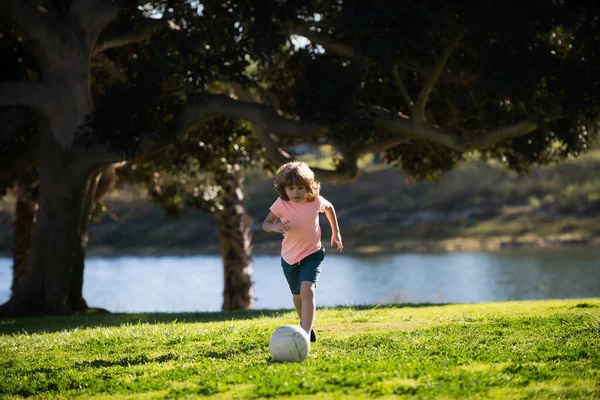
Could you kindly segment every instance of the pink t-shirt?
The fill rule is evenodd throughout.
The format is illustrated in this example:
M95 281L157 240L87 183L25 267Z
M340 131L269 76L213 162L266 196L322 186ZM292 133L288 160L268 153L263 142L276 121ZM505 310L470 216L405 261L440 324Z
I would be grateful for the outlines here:
M284 260L289 264L295 264L307 256L317 251L321 248L321 232L318 214L325 212L325 208L332 204L320 195L312 202L304 201L297 203L290 201L285 201L280 198L277 199L270 208L271 212L282 221L289 221L288 226L292 229L286 232L282 242L281 255Z

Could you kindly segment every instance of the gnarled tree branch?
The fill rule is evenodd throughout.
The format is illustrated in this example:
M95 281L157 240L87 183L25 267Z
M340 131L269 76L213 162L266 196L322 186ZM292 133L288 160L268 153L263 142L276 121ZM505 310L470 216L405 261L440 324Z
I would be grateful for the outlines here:
M263 147L265 151L265 154L270 161L276 164L282 164L292 160L292 156L284 150L280 148L276 142L264 128L255 124L251 124L254 133L258 141ZM225 83L230 87L233 92L233 94L243 101L248 102L253 102L253 97L249 91L244 88L240 83L232 81Z
M429 140L434 142L456 150L460 149L462 143L461 139L451 134L431 128L425 125L415 124L394 114L388 110L377 106L372 106L370 110L374 117L373 122L376 128L389 133L394 133L404 137Z
M494 129L483 135L473 140L465 142L463 144L464 151L473 150L473 149L482 150L488 148L501 141L508 139L526 135L538 129L538 124L534 122L526 120Z
M358 174L358 170L357 163L359 155L337 142L329 142L343 155L344 161L334 170L328 170L316 167L311 168L321 182L340 182L349 181L355 178ZM281 148L271 135L262 127L251 123L254 134L265 150L265 154L271 162L281 165L294 159L291 155ZM253 100L252 95L239 82L227 82L239 99L248 102ZM309 140L304 140L303 143L307 144Z
M406 104L411 112L413 108L414 104L411 98L401 77L397 66L394 66L391 72L395 83L402 95Z
M444 50L440 56L431 74L427 79L417 98L414 108L413 114L413 118L416 123L421 123L424 119L426 105L431 93L451 54L465 34L462 32L455 36L449 45Z
M427 72L428 77L417 98L416 102L413 102L399 74L398 65L401 65L410 69L419 71L420 73L425 74L424 68L410 65L406 63L399 62L391 71L392 78L394 82L399 89L405 102L414 115L413 116L415 122L419 123L423 120L425 112L425 107L435 84L440 81L440 76L452 52L462 39L464 32L461 32L454 37L452 42L446 48L440 56L434 68L431 72ZM304 25L291 25L288 29L290 34L295 34L306 37L307 39L324 47L326 51L344 57L352 58L353 60L362 64L372 64L370 59L346 44L340 43L322 34L315 32L313 24Z
M374 125L379 129L392 133L396 133L407 139L418 139L430 141L444 146L459 152L463 152L473 150L483 150L502 140L526 135L536 130L538 127L537 123L527 120L508 125L494 129L474 139L468 140L459 137L449 133L420 124L415 125L406 120L393 115L390 111L382 108L373 106L371 110L374 116ZM387 139L391 143L394 139Z
M154 33L171 26L168 21L160 19L149 19L143 22L144 24L134 28L126 34L119 34L116 30L116 23L109 24L102 33L97 41L92 53L94 55L111 48L120 47L128 44L142 42L148 40Z
M186 106L180 118L180 123L184 126L192 124L209 116L215 116L217 115L243 119L255 124L268 131L277 135L288 137L299 137L316 136L325 132L326 128L317 124L294 121L279 115L273 108L260 104L234 100L226 96L220 95L207 95L202 98L202 103L193 104Z
M254 103L234 100L227 96L205 94L198 102L189 104L183 108L177 117L175 123L165 129L165 137L172 139L174 134L176 138L185 138L189 132L206 119L215 116L225 116L245 120L268 132L287 137L298 138L310 136L316 136L325 131L324 127L314 124L301 123L278 115L271 107ZM103 144L91 149L92 155L88 158L89 162L96 164L95 166L117 162L126 159L124 155L108 151ZM167 144L164 138L150 139L152 138L142 139L138 153L143 154L155 151Z
M465 139L439 129L435 129L423 124L415 124L400 115L380 107L372 106L373 124L377 131L381 132L381 136L375 139L373 144L354 149L329 141L345 158L339 169L335 171L321 170L322 181L334 180L353 179L357 175L356 161L359 156L372 152L383 151L412 139L421 139L442 145L459 152L463 152L478 149L485 149L501 140L525 135L537 129L538 125L530 121L524 121L498 128L471 140ZM171 134L164 136L172 139L174 130L176 137L183 138L194 128L208 118L215 116L224 116L245 120L257 127L258 138L268 151L271 159L278 163L288 162L290 158L273 139L270 134L284 138L291 138L293 142L301 141L305 143L315 142L316 138L326 132L327 128L318 124L304 123L279 115L271 107L246 101L238 101L223 95L204 95L199 102L185 106L177 118L177 124L171 127ZM105 150L96 152L95 161L101 164L113 163L125 159L124 155L114 154ZM164 138L143 140L139 152L145 154L156 150L167 144Z

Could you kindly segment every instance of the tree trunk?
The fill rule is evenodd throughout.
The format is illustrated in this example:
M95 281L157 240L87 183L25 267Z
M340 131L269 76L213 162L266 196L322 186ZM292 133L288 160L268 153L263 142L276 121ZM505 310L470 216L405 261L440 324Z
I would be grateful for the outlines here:
M13 223L13 280L11 288L12 293L18 292L21 289L25 275L29 251L31 244L33 231L36 221L38 206L38 197L37 188L33 181L32 172L26 171L19 175L18 181L17 200L15 210L15 220Z
M251 220L246 214L242 202L243 198L242 187L244 179L243 172L239 169L230 168L228 172L220 178L218 183L222 186L225 192L223 208L218 217L219 235L224 272L224 293L223 310L241 310L254 309L254 296L253 283L251 279L252 274L251 257L251 234L250 230Z
M83 290L84 268L90 221L96 199L96 191L101 174L101 172L97 171L90 176L85 192L85 196L83 202L83 208L80 217L77 235L77 243L75 250L73 261L73 269L71 281L71 285L69 295L69 302L70 308L74 311L85 311L88 307L87 303L83 297Z
M48 314L69 314L88 307L82 297L83 271L90 213L93 207L98 175L93 170L92 163L98 168L98 161L84 148L75 145L77 139L82 133L82 123L94 108L90 91L90 62L95 42L104 27L117 16L118 7L105 0L66 2L63 12L39 13L35 5L27 4L22 8L17 1L10 2L10 6L2 8L31 44L30 49L39 62L41 80L34 86L38 92L32 98L24 97L17 104L34 108L40 120L35 123L41 135L38 161L40 173L39 206L29 254L23 253L23 259L27 259L25 275L13 292L10 300L0 307L0 317Z
M11 299L0 307L0 317L51 314L72 314L74 310L70 300L76 267L81 262L81 277L83 266L80 235L82 231L82 224L89 179L89 172L76 167L72 151L63 149L51 135L44 135L42 139L42 149L40 159L40 203L25 274L18 290L13 291Z
M113 168L108 168L102 172L98 171L93 173L88 181L78 232L77 246L73 259L73 270L69 298L69 305L72 311L79 312L87 310L88 306L83 296L83 284L85 257L88 240L88 235L91 216L97 201L113 188L116 177ZM19 183L16 210L16 218L14 225L13 261L14 265L12 292L17 293L22 289L32 238L33 231L37 217L38 201L37 189L33 184L31 174L26 172L19 177Z
M97 202L113 189L116 179L115 169L111 166L101 171L94 171L89 178L85 196L83 209L79 226L77 246L73 265L73 273L69 298L70 305L73 311L80 312L88 309L87 303L83 297L83 284L85 260L89 236L89 228L91 221L91 217L96 207Z

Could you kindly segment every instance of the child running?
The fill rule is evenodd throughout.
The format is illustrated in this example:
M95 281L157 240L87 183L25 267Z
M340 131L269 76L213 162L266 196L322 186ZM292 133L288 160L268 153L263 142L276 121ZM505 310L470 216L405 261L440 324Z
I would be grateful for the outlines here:
M319 221L319 213L325 212L332 231L331 246L337 245L339 251L343 250L342 240L334 207L329 201L319 195L320 183L316 181L313 171L303 162L294 161L284 164L279 168L274 185L279 197L270 208L270 211L263 223L263 229L268 232L282 233L283 237L281 252L281 263L283 271L293 296L293 302L300 319L300 323L313 343L317 340L313 327L316 312L315 291L326 249L321 244L321 231Z

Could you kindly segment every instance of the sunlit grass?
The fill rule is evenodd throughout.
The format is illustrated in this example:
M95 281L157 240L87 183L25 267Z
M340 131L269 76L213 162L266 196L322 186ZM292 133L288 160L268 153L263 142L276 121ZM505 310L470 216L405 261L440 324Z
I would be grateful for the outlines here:
M318 309L317 329L319 339L303 364L274 363L268 352L268 341L271 333L280 325L297 322L292 310L221 313L88 315L70 318L39 318L2 321L0 325L0 392L8 399L31 397L62 398L199 398L222 399L286 398L301 399L432 398L598 398L600 378L600 299L518 302L463 305L344 307Z

